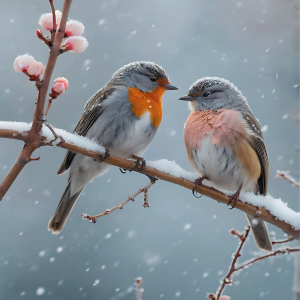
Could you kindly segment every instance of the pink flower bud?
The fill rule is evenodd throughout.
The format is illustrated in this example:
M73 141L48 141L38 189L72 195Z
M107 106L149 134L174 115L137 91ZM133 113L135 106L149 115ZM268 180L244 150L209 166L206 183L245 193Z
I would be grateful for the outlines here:
M79 36L83 34L84 30L84 25L80 22L75 20L71 20L66 23L66 27L65 32L68 37L73 36Z
M41 30L40 29L36 29L36 34L38 38L43 40L45 38Z
M27 70L28 74L32 76L36 76L37 77L43 73L43 68L44 68L42 63L40 62L36 62L38 61L33 60L30 64Z
M67 79L63 77L59 78L58 78L54 80L54 85L52 89L51 88L52 94L56 95L54 94L57 94L58 95L64 92L68 88L68 84L69 84Z
M52 13L45 13L47 14L42 14L40 18L39 23L41 26L43 28L50 31L53 29L53 18ZM58 26L61 20L62 13L58 10L55 11L56 21L56 25Z
M70 52L75 53L81 53L87 48L88 44L87 39L81 36L73 36L69 38L68 38L66 42L66 45L69 47L67 48Z
M20 72L27 71L28 68L30 64L34 59L33 57L28 54L24 54L26 55L19 55L15 60L13 65L14 69L16 72Z
M230 300L231 298L231 297L224 295L223 294L220 298L220 300Z

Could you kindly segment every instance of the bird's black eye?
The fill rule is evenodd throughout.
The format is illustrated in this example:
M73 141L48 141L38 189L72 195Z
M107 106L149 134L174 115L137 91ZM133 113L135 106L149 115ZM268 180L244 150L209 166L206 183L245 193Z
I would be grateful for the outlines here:
M210 93L209 92L205 92L204 94L203 92L203 97L208 97Z
M156 80L156 78L154 77L149 77L149 79L153 82L157 81Z

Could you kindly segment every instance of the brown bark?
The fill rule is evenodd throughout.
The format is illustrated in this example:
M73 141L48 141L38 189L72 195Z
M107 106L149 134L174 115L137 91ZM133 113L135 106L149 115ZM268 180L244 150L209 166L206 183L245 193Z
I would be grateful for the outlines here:
M282 230L289 235L296 239L300 239L300 230L296 230L289 224L283 221L279 220L267 210L264 208L258 208L248 203L244 203L239 200L236 205L235 208L254 216L274 225ZM179 185L190 190L193 190L195 183L186 179L177 177L148 166L144 169L140 173L152 176L164 181ZM202 185L196 187L195 191L219 202L227 205L231 197L211 187ZM104 158L99 153L85 149L70 143L62 142L56 146L91 157L97 160ZM134 161L121 158L116 156L111 155L104 160L107 163L120 168L128 170L132 169L135 165ZM5 129L0 129L0 138L11 138L25 140L26 138L16 131ZM43 145L50 145L51 143L42 140Z
M22 151L8 174L4 180L0 185L0 202L3 198L3 197L11 186L14 181L24 167L30 160L31 155L41 144L40 132L45 120L44 113L44 108L51 77L56 63L57 58L60 54L60 46L65 33L65 28L72 0L65 0L62 13L62 18L58 30L51 35L54 40L50 47L50 51L48 61L45 69L44 76L42 81L37 80L36 85L38 89L38 98L36 104L31 130L27 131L26 141L24 138L25 145ZM54 15L53 19L55 23L55 12L52 0L49 1ZM21 139L20 135L18 134L15 138ZM54 29L56 27L54 23Z

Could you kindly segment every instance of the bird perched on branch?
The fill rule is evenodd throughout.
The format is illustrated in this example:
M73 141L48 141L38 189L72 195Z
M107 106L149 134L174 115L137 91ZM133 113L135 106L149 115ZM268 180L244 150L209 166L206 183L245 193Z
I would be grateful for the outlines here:
M170 85L169 79L165 71L159 65L149 62L136 62L127 65L115 72L109 82L93 96L87 101L82 115L74 131L76 134L96 140L100 144L108 148L111 154L124 158L136 158L137 162L136 166L143 160L140 156L144 153L154 137L161 122L162 116L162 99L163 95L166 90L178 90L175 86ZM91 158L83 155L68 151L62 164L57 173L60 174L69 169L68 183L54 215L50 221L47 229L58 235L62 230L75 203L86 184L92 181L97 177L104 174L109 168L109 165L104 162L99 163Z
M184 131L184 139L189 160L195 171L202 176L195 181L195 189L197 185L201 185L204 179L209 180L222 189L236 191L228 204L232 203L232 208L236 205L241 189L259 194L266 195L269 175L269 162L259 122L254 116L244 96L233 84L226 80L216 77L206 77L195 82L190 88L187 96L182 96L179 100L190 101L191 112L185 124ZM257 247L271 251L272 246L266 225L263 221L246 214L253 231Z

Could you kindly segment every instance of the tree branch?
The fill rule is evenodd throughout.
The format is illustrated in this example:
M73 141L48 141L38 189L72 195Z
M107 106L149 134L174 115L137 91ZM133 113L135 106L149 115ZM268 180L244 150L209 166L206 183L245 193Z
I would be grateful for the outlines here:
M239 200L236 205L235 208L274 225L282 230L289 235L296 239L300 239L300 230L294 228L288 223L278 219L278 217L272 214L266 209L262 207L259 208L251 204ZM64 141L57 145L58 147L88 156L96 160L100 160L104 157L101 153L75 145L74 141L82 138L84 142L84 147L87 147L87 138L81 137L67 133L59 129L55 129L56 132L60 131L65 133L63 134L59 133L65 141ZM158 179L176 184L190 190L193 190L195 183L189 180L181 177L177 177L165 172L160 171L147 165L140 173L154 177L157 177ZM195 191L219 202L227 205L231 197L219 191L214 188L203 185L196 187ZM5 123L5 129L1 129L1 122L0 125L0 137L7 138L26 140L27 136L23 137L23 133L16 130L16 124L20 124L20 128L24 128L25 124L27 126L29 125L25 123L13 123L12 121L11 126L12 130L7 129L9 125ZM136 166L134 161L125 159L112 155L106 158L105 163L124 169L129 170ZM51 138L43 136L40 139L40 145L47 146L51 146ZM94 145L94 148L101 147L93 141L88 140L90 145ZM74 137L73 140L69 137Z
M0 186L0 202L26 164L31 160L31 155L41 144L40 132L42 128L43 124L45 120L44 113L44 108L48 89L49 89L50 80L56 63L57 58L60 53L60 47L65 31L65 27L68 17L70 6L73 0L65 0L62 13L62 18L59 26L59 30L56 32L54 41L53 46L50 46L50 51L48 60L42 81L38 83L38 97L33 118L31 129L27 133L26 143L24 147L12 168ZM53 4L53 0L50 0L51 7L54 12L53 21L55 21L55 13ZM53 24L55 29L56 25Z
M289 171L280 171L278 170L276 175L275 178L282 178L288 181L292 184L296 186L300 187L300 182L297 182L295 178L293 178L290 174L289 176Z
M231 284L234 280L231 280L231 275L236 271L235 266L235 262L236 264L237 260L241 255L240 253L243 246L247 238L250 231L250 226L246 226L246 231L245 235L241 237L238 235L236 235L240 238L240 242L241 241L237 251L233 259L228 273L224 279L223 277L223 281L222 284L218 290L216 296L215 300L219 300L220 297L223 290L227 284Z
M222 283L218 289L216 294L209 294L208 293L207 298L213 300L219 300L224 289L226 285L231 284L234 280L231 279L232 274L237 271L242 269L254 263L267 258L281 254L287 253L289 254L293 252L299 252L300 248L291 248L287 247L279 249L268 254L257 258L254 258L244 263L237 267L234 265L236 264L238 259L241 255L241 250L249 234L250 228L250 226L246 226L246 233L243 235L234 229L229 232L233 235L234 235L238 236L240 240L240 244L234 256L232 261L227 275L223 278ZM275 241L275 243L279 243L283 241Z
M105 212L94 216L90 216L86 214L85 213L81 215L82 218L88 220L92 222L90 223L96 223L96 219L102 216L110 214L113 211L117 209L123 209L123 206L129 202L132 201L134 201L135 197L140 194L143 193L145 194L144 198L144 202L143 206L145 207L149 207L148 202L148 189L156 182L154 181L153 181L143 188L140 189L132 195L130 196L125 200L116 206L106 210Z

